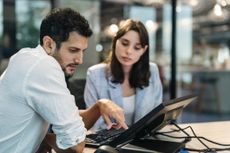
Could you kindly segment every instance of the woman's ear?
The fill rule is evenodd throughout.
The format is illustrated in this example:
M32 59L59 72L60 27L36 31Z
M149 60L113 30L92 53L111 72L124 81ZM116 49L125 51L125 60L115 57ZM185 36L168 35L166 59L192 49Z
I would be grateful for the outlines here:
M145 45L144 50L143 48L142 56L144 54L148 47L148 45Z
M145 45L144 50L144 52L147 50L148 46L149 45Z

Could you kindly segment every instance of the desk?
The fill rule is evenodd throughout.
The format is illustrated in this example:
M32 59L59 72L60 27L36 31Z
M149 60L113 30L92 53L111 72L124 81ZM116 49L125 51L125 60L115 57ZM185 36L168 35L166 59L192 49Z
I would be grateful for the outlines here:
M191 126L195 132L197 136L202 136L208 139L210 139L216 142L227 144L230 144L230 131L229 133L230 125L230 121L222 121L220 122L211 122L197 123L185 124L181 124L179 125L181 128L189 126ZM198 141L194 139L186 144L186 147L189 148L204 149L203 145L198 142ZM175 126L171 125L169 125L162 129L162 131L166 131L170 129L175 129ZM92 153L96 150L95 149L89 148L85 148L84 153ZM220 146L216 146L213 144L209 143L205 141L205 145L206 144L210 147L216 147L220 148ZM229 153L230 151L223 151L220 153ZM185 131L192 135L189 129Z
M219 122L210 122L200 123L184 124L180 124L180 128L181 126L182 128L190 125L193 129L195 132L197 136L202 136L206 138L214 141L220 143L226 144L230 144L230 131L229 133L230 125L230 121L223 121ZM203 145L195 139L186 144L186 147L189 148L204 149ZM208 142L204 141L209 147L216 147L220 148L220 146L217 146ZM191 134L192 136L191 132L189 132L189 130L185 130L188 131L190 135ZM227 152L229 153L230 151L225 151L227 153ZM220 153L224 153L225 152L223 151Z

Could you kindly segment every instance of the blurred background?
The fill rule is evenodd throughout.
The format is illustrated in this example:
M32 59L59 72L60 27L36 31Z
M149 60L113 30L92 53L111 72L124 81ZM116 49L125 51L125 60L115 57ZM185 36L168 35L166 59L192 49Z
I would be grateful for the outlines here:
M190 94L198 94L198 99L186 108L181 118L181 122L197 122L221 120L230 120L230 58L229 54L230 42L230 0L0 0L0 75L4 70L8 63L9 58L22 47L36 47L39 42L39 27L42 19L52 8L61 7L69 7L80 12L89 22L95 34L90 39L89 47L85 53L84 60L84 64L78 67L76 74L70 80L70 88L73 94L77 96L81 95L78 101L80 102L79 107L84 103L81 99L85 83L77 85L76 80L80 80L84 82L87 68L104 60L110 50L112 38L118 29L119 24L124 20L130 18L140 20L144 23L148 31L150 39L150 60L158 64L161 79L164 89L164 100L166 100Z

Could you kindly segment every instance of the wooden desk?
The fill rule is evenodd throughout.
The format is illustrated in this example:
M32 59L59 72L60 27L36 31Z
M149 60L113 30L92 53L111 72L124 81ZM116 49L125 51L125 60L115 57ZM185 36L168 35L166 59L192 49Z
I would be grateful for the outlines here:
M191 126L196 134L198 136L202 136L206 138L214 141L219 143L230 144L230 130L229 132L230 126L230 121L222 121L220 122L210 122L198 123L180 124L179 126L182 128L189 126ZM193 140L187 143L186 146L188 148L205 149L205 148L198 140L194 139ZM176 129L175 126L171 125L162 129L162 131L166 131L172 129ZM92 153L96 150L95 149L89 148L85 148L84 153ZM203 141L210 147L216 147L220 148L220 146L217 146L206 141ZM192 132L188 129L185 131L192 135ZM229 153L230 151L230 150L228 151L221 151L221 153Z
M229 132L230 126L230 121L223 121L219 122L210 122L200 123L184 124L180 124L180 127L185 127L190 125L193 129L197 136L202 136L206 138L214 141L220 143L226 144L230 144L230 130ZM197 140L195 139L186 144L187 149L188 148L205 149L205 147ZM220 148L220 146L215 145L206 141L204 141L209 147L213 147ZM192 135L191 131L190 130L186 130L187 133L187 131ZM224 152L228 153L230 152L230 150ZM220 152L223 153L224 151ZM227 147L222 147L225 148ZM229 146L228 147L229 149Z

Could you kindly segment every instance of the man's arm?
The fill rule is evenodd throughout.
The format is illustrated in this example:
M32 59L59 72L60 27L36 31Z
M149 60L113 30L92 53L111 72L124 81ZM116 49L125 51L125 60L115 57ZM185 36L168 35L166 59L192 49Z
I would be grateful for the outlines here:
M106 123L109 130L113 125L113 127L118 128L122 128L127 129L128 127L125 122L125 119L123 109L122 109L114 103L111 101L107 99L100 99L92 106L85 110L80 110L80 114L82 117L86 128L89 129L93 126L100 116L102 116ZM111 120L111 118L115 119L118 125L114 126Z
M45 138L44 139L42 143L45 144L47 144L52 147L55 151L55 152L60 153L82 153L84 148L85 144L86 143L82 142L79 144L71 148L64 150L63 150L59 148L58 147L56 143L56 138L55 134L51 133L47 133Z
M94 105L89 108L85 110L80 110L80 114L83 119L84 124L87 129L90 129L98 119L101 115L103 117L108 127L109 130L112 126L116 128L123 128L127 129L128 128L125 122L125 119L123 110L121 108L111 101L107 99L99 99ZM85 144L86 143L82 142L79 144L75 146L70 149L64 150L59 149L57 146L56 142L56 138L55 134L48 133L43 141L43 143L49 144L57 153L80 153L83 151ZM118 124L114 126L112 122L111 123L111 118L115 119L117 123Z

